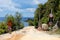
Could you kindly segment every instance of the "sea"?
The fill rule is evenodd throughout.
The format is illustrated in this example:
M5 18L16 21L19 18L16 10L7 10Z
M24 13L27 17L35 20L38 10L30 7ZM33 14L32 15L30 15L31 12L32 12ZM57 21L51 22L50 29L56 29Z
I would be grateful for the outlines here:
M29 19L35 19L32 17L22 17L21 21L24 25L24 27L30 26L29 25L29 23L25 21ZM0 22L2 22L7 18L4 17L0 17Z

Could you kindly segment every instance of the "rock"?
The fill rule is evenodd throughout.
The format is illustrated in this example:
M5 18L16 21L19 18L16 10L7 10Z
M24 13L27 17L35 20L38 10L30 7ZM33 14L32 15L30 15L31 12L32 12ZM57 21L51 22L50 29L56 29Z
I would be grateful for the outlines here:
M44 30L48 30L48 25L46 24L42 24L42 29Z
M57 30L58 30L58 20L54 26L53 26L52 30L53 32Z
M56 23L55 27L54 25L52 31L54 31L58 30L58 27Z

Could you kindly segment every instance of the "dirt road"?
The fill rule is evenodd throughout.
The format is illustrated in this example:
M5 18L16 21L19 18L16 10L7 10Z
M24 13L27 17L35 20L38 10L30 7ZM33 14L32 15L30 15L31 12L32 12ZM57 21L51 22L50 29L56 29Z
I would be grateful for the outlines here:
M17 31L12 32L12 34L8 34L0 35L0 40L60 40L60 37L54 35L50 35L43 31L40 31L36 30L33 26L31 27L25 27L24 29Z

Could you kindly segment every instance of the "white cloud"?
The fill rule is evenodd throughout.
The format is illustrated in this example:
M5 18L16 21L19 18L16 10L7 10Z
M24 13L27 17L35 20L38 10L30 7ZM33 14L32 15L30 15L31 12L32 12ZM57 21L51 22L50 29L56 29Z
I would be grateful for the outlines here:
M33 12L37 9L35 8L27 8L25 9L20 9L22 13L23 12Z
M24 0L26 1L22 0L17 0L15 3L15 0L14 1L12 0L0 0L0 13L3 13L1 14L0 15L0 16L5 15L8 13L11 14L18 11L18 12L22 12L24 14L25 13L35 13L33 12L37 9L35 8L31 8L33 7L28 8L24 8L24 6L28 7L28 5L34 6L34 5L38 6L36 5L39 4L45 1L43 0ZM21 8L21 5L23 9L19 9ZM25 4L27 5L22 5ZM27 14L29 15L31 14ZM18 7L19 7L19 8L18 9ZM10 12L9 13L9 11L10 11Z
M23 11L26 12L24 11L28 12L26 11L30 12L34 12L35 10L35 8L31 8L21 9L16 8L16 6L22 6L19 4L15 3L11 0L0 0L0 8L3 8L1 9L0 10L0 11L4 11L6 9L12 11L16 11L14 12L18 11L18 12ZM25 2L29 4L30 3L34 5L36 5L42 2L40 1L42 0L32 0L31 2L27 2L27 1ZM41 1L44 2L44 0Z
M33 0L33 2L32 0L33 4L36 4L34 5L41 3L37 0Z
M46 0L33 0L32 3L32 4L36 5L41 3L42 4L46 3L48 1Z
M26 11L34 12L36 9L37 8L27 8Z
M7 9L11 11L19 11L21 9L19 9L14 6L18 6L19 5L13 2L11 1L13 0L0 0L0 9L1 7L4 12L4 9Z

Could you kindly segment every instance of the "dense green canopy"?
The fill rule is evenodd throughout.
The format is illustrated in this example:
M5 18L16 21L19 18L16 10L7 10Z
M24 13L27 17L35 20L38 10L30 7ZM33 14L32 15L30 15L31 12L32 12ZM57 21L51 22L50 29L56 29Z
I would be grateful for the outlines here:
M49 0L44 4L38 4L38 7L35 12L34 17L34 25L37 26L38 26L39 19L41 23L47 23L49 20L49 14L51 13L51 9L52 9L52 13L54 17L54 22L55 24L58 19L59 19L60 15L60 0Z

